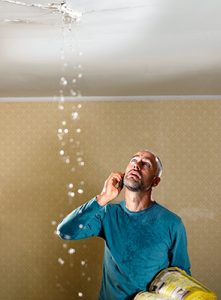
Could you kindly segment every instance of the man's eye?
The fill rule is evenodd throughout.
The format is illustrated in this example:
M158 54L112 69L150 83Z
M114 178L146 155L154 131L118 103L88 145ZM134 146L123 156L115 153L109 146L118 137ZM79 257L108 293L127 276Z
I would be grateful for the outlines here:
M149 168L152 166L147 162L144 162L144 165Z

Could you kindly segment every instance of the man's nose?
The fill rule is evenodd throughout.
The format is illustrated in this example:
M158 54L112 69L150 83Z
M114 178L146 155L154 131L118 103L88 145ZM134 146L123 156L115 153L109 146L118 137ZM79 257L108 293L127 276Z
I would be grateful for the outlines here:
M141 166L141 162L140 161L136 161L134 164L133 168L136 169L140 170Z

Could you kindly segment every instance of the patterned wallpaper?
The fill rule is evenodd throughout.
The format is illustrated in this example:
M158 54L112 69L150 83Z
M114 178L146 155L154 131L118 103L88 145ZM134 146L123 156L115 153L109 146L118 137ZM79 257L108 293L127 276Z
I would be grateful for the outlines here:
M221 206L219 185L221 177L221 168L220 151L221 105L220 101L157 101L89 102L82 102L80 107L73 103L66 103L64 110L60 111L56 103L0 103L0 150L1 248L0 263L2 271L0 293L1 300L62 300L79 299L96 300L99 291L102 267L103 241L97 237L79 241L63 241L54 234L58 222L68 213L100 192L104 182L111 172L124 170L132 154L140 149L149 148L159 155L164 166L161 184L154 191L154 199L180 215L185 223L188 239L188 246L193 276L215 291L221 296L220 279L220 254L221 250L220 231L221 226L220 210ZM123 199L123 191L119 198ZM73 116L78 111L78 117Z

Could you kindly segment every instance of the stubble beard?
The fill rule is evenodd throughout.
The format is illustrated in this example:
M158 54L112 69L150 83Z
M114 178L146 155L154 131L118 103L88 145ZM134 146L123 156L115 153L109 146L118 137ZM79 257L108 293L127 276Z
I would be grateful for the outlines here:
M124 186L129 190L133 192L138 192L147 190L147 188L144 184L142 179L136 181L131 178L130 179L124 178Z

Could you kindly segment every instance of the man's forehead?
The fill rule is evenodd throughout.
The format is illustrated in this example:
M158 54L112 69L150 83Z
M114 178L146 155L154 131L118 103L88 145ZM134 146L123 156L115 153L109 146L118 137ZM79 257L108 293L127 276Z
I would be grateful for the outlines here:
M147 158L151 160L151 161L155 161L156 159L155 155L152 153L148 151L144 150L143 151L139 151L133 155L134 156L132 157L137 156L144 158Z

